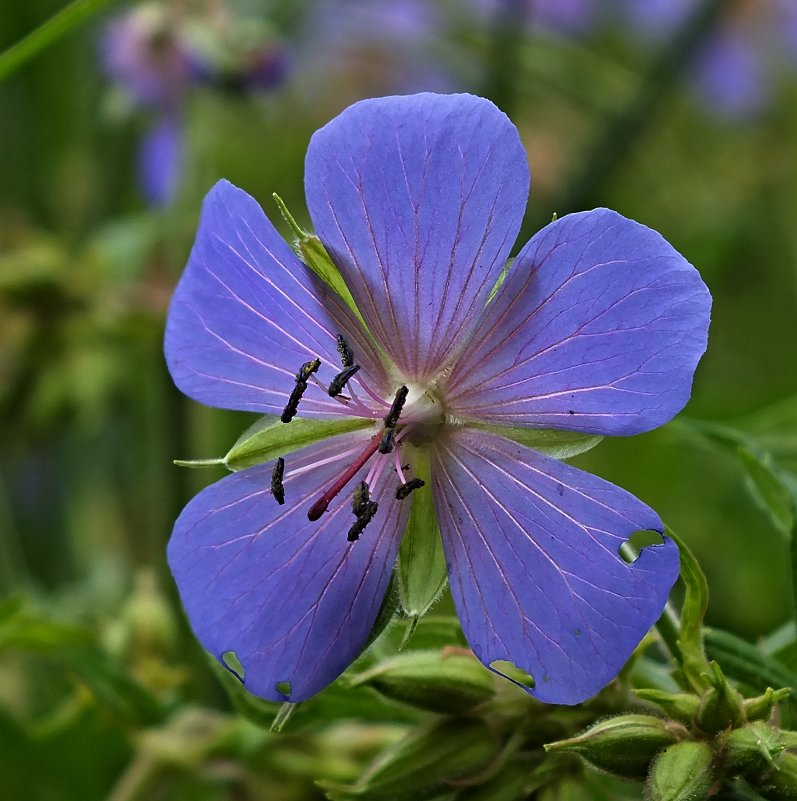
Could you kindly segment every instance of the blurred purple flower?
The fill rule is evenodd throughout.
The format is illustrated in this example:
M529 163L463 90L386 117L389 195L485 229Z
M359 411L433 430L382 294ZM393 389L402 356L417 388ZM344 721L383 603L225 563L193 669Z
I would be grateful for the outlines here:
M182 39L172 17L164 7L153 4L145 4L110 22L102 41L103 64L110 78L126 92L137 107L153 112L155 118L141 143L138 156L138 173L141 190L147 200L154 205L161 205L170 201L176 189L182 155L182 119L184 102L191 83L203 67Z
M691 81L700 98L718 115L734 119L752 116L764 109L772 99L779 71L788 65L792 70L797 62L797 4L792 0L763 0L754 4L742 2L729 3L726 12L694 56L690 70ZM634 29L648 37L661 38L669 35L699 9L702 0L652 0L648 3L637 0L620 0Z
M678 573L678 548L666 537L628 564L618 551L636 530L664 531L659 515L628 492L508 438L515 431L553 428L590 435L627 435L648 431L670 420L689 399L694 369L705 348L711 299L696 270L657 233L606 208L569 215L545 227L523 248L493 299L487 301L519 229L530 185L527 159L516 129L492 103L471 95L422 95L362 100L313 135L306 159L306 196L316 231L345 279L370 335L343 301L301 263L251 197L223 180L207 194L193 251L169 309L164 352L174 381L186 395L211 406L281 415L295 411L306 418L362 418L364 427L287 453L281 480L279 464L251 466L208 487L189 503L176 522L167 553L187 614L201 643L219 659L232 650L243 665L247 689L270 700L302 701L332 682L363 650L389 583L412 501L403 495L431 491L443 539L451 589L468 642L484 665L507 659L535 677L531 693L543 701L571 704L585 700L612 679L660 613ZM341 376L341 363L360 366L338 400L325 390ZM420 451L431 465L431 487L412 480ZM354 501L339 492L355 487Z

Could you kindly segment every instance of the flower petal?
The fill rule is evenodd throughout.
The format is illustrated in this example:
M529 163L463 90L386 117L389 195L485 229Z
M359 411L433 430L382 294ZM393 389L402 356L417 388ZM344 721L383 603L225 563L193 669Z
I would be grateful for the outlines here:
M711 298L697 271L657 233L614 212L602 209L568 215L542 229L521 252L492 303L486 308L476 334L457 361L442 392L453 414L503 425L565 429L594 434L624 435L648 431L670 420L689 400L694 370L706 346Z
M279 234L253 198L226 181L219 181L206 196L197 237L185 271L175 291L167 320L165 348L167 362L175 383L187 395L209 406L280 414L296 384L294 378L302 364L317 357L323 361L318 376L325 385L341 370L335 335L345 335L370 385L384 394L384 373L379 358L346 306L303 265ZM318 417L353 413L311 382L300 405L301 416Z
M396 501L390 492L379 498L380 508L357 542L347 542L347 532L354 520L348 493L318 521L310 522L306 515L312 500L367 443L370 433L356 432L318 443L285 460L285 505L280 507L270 493L271 465L262 465L233 474L208 487L190 502L177 521L168 549L169 563L192 627L203 646L221 661L232 650L245 671L244 684L250 692L271 700L297 702L312 696L334 680L362 651L388 587L409 505ZM324 464L302 472L309 465L327 460Z
M370 330L396 363L404 378L419 380L438 372L480 311L516 237L527 200L529 181L527 160L517 132L506 116L487 100L468 95L425 94L367 100L356 103L312 136L307 155L305 184L309 210L317 232L342 273Z
M536 679L531 693L544 702L575 704L589 698L616 676L636 645L660 615L678 573L678 550L669 538L660 546L645 547L632 565L623 560L617 551L636 530L664 530L655 511L614 485L503 438L484 433L462 430L439 445L433 465L433 488L449 569L450 586L464 631L477 657L487 666L497 660L509 660Z

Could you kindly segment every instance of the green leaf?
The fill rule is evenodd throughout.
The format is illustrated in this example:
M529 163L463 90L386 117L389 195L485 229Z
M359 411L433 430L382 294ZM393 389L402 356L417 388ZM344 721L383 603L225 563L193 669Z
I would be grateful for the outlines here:
M418 450L413 457L414 475L425 482L425 486L413 492L408 500L412 505L399 552L398 569L400 603L405 614L416 620L426 614L441 594L447 583L446 563L440 531L435 512L431 489L429 463L424 451ZM412 633L412 624L408 630L407 637Z
M115 662L101 649L92 632L86 629L52 620L34 612L25 605L15 602L4 602L0 620L0 651L11 651L32 654L56 663L70 672L91 690L99 706L106 708L125 719L140 722L149 722L157 719L163 714L160 705L152 695L126 673L123 667Z
M551 429L539 429L508 426L497 426L469 421L468 426L501 436L524 445L553 458L560 459L566 459L587 451L596 446L603 438L602 436L585 434L579 432Z
M792 497L770 455L746 446L738 446L736 452L747 473L751 494L762 509L768 513L773 523L780 532L790 537L794 522L793 509L794 503Z
M0 56L0 82L27 61L78 25L97 13L105 6L109 4L110 0L76 0L57 13L21 40L4 51Z
M365 418L338 418L331 420L297 418L286 424L273 416L267 414L245 431L222 460L228 469L236 471L272 460L326 438L366 428L373 425L373 421Z
M774 656L764 653L761 649L732 633L714 628L706 627L704 631L706 651L709 658L716 661L728 676L747 685L757 692L763 692L769 687L776 688L789 687L793 688L790 698L797 701L797 674L788 668Z

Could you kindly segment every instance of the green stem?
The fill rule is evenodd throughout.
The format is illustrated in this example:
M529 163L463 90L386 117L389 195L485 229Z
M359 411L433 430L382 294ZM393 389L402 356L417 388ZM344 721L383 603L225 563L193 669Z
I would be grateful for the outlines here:
M22 65L79 24L88 19L113 0L75 0L19 41L0 54L0 81L6 78Z
M680 665L684 662L679 642L681 625L679 617L672 604L668 601L661 616L655 625L657 631L674 661Z

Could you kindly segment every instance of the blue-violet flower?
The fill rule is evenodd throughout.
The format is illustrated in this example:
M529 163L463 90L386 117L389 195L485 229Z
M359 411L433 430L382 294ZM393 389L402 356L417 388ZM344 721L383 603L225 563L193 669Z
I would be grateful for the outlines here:
M203 490L180 514L167 556L191 624L201 643L219 659L232 650L244 668L246 688L267 699L301 701L325 688L363 651L385 595L412 504L432 493L453 596L467 640L485 666L507 660L533 677L532 694L543 701L572 704L590 697L616 675L661 611L678 573L678 547L666 537L629 563L618 552L636 530L665 531L658 514L627 492L517 441L554 428L578 435L628 435L648 431L670 420L688 401L695 367L706 347L711 297L696 270L657 233L608 209L570 214L543 228L520 252L499 288L492 294L519 229L529 190L528 162L516 128L491 102L468 95L423 94L359 101L314 134L307 153L305 185L309 211L318 236L345 281L357 312L300 260L249 195L222 180L205 199L197 238L169 310L165 343L168 366L179 389L210 406L343 423L340 433L229 476ZM429 467L426 485L413 469L423 461Z

